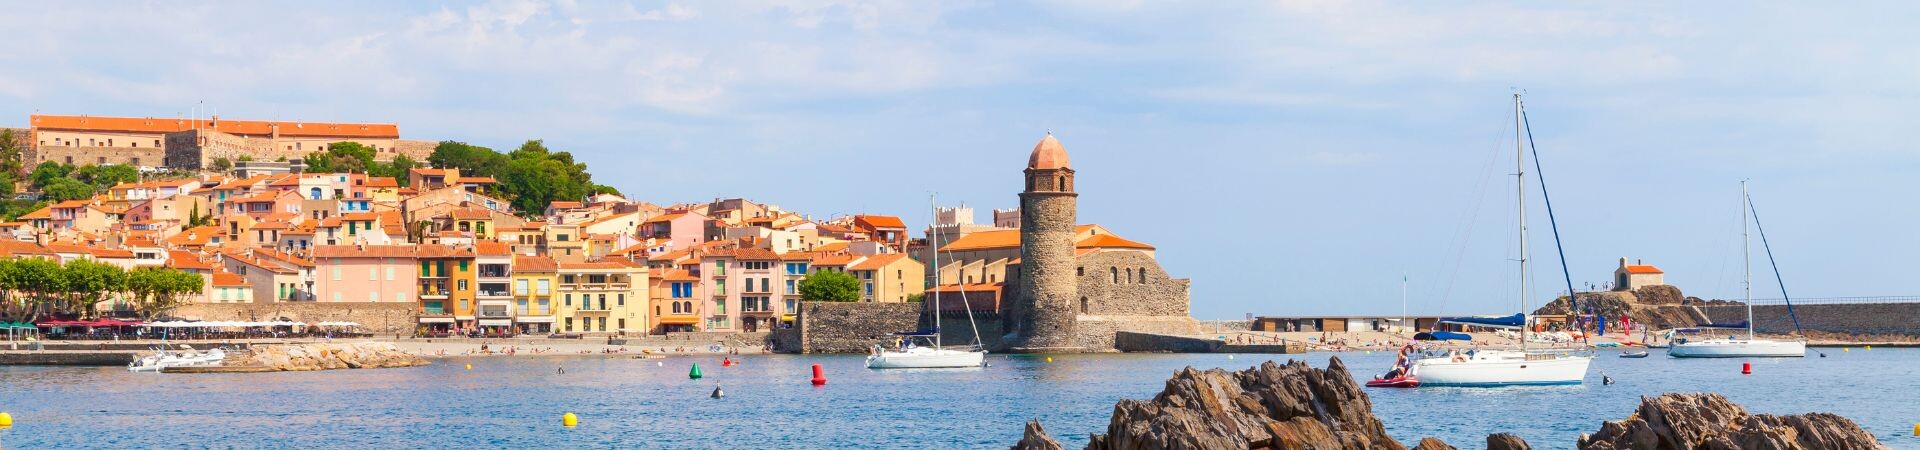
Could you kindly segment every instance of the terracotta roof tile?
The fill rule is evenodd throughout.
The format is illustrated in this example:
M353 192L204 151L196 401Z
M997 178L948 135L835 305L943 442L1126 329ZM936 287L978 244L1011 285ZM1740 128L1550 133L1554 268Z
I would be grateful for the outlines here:
M557 271L558 266L554 259L542 256L515 255L513 263L513 272L541 273L552 273Z
M303 122L273 121L141 118L134 117L70 116L34 114L30 116L30 124L33 128L84 131L109 131L143 133L168 133L198 129L204 129L239 135L269 135L274 133L276 128L280 135L287 136L386 138L399 138L397 124Z

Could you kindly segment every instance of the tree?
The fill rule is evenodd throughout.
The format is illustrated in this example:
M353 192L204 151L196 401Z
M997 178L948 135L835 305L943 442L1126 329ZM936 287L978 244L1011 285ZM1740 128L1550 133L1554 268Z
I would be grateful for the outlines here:
M133 306L144 319L151 320L161 316L185 303L185 296L203 292L204 283L200 275L173 269L157 268L145 268L129 272L126 283L127 291L133 294Z
M396 179L400 186L405 187L408 183L408 174L410 170L419 166L417 162L407 155L396 155L391 162L383 164L377 164L376 176L391 177Z
M223 157L217 157L211 162L212 170L224 172L232 169L234 163L229 158Z
M71 178L60 178L41 188L45 198L56 201L63 201L84 199L92 197L96 191L94 186Z
M74 166L48 161L37 165L28 178L31 183L31 187L36 190L42 189L49 184L56 180L66 179L70 173L74 170Z
M45 259L32 258L16 259L5 274L10 290L23 293L28 296L21 302L26 312L23 316L29 321L48 311L51 306L45 294L64 289L65 277L61 274L62 268L57 262Z
M187 228L194 228L209 225L211 221L211 214L202 214L200 205L197 198L188 216Z
M0 174L8 175L10 180L22 174L24 169L23 157L25 146L13 129L0 129Z
M15 193L15 175L11 172L0 171L0 198L11 198Z
M455 141L441 141L427 159L427 162L434 167L445 168L459 168L465 175L498 177L508 162L508 157L486 147L477 146Z
M70 173L71 177L90 184L98 190L103 190L122 183L130 183L138 181L139 177L138 169L130 165L117 164L99 165L93 165L89 164L75 169Z
M87 260L75 260L66 264L61 271L65 301L62 309L85 316L90 315L96 311L97 305L111 294L126 291L127 273L119 266Z
M807 276L799 282L798 289L803 299L818 301L852 302L860 300L860 282L851 275L842 272L822 271Z

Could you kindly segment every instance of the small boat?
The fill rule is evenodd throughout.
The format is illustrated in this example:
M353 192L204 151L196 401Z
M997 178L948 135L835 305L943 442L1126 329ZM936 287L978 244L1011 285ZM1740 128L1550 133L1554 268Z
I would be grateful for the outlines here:
M1416 376L1407 375L1388 379L1374 379L1366 382L1364 386L1379 388L1412 388L1417 387L1421 384L1419 380Z
M192 351L191 347L182 346L187 350L183 352L170 352L163 349L158 351L154 354L139 358L129 363L128 368L129 372L159 372L166 368L173 367L204 366L219 366L225 358L225 353L223 349L216 348L203 353Z
M1742 180L1742 224L1743 254L1744 276L1744 303L1746 307L1746 321L1731 323L1708 323L1699 325L1698 329L1688 330L1696 332L1715 329L1745 329L1745 338L1735 335L1697 339L1669 337L1671 346L1667 352L1670 357L1679 358L1786 357L1804 357L1806 352L1806 341L1802 338L1783 340L1756 338L1754 330L1751 287L1750 251L1744 250L1750 247L1747 218L1753 218L1753 228L1759 231L1771 265L1797 332L1800 328L1790 298L1780 277L1777 265L1774 261L1764 233L1746 187L1746 182ZM1684 330L1673 330L1670 335Z
M960 293L974 338L973 345L948 347L943 345L940 329L942 312L940 292L936 289L931 295L933 327L909 332L893 333L898 342L892 350L880 344L873 345L864 363L868 369L899 369L964 368L985 367L984 358L986 351L980 341L977 326L974 322L972 308L967 302L964 290ZM934 278L934 286L940 286L939 267L939 252L935 250L930 261ZM937 236L933 239L931 248L940 249L940 242ZM937 200L932 200L932 204L937 208Z
M1630 351L1626 352L1619 353L1619 358L1644 358L1649 356L1649 353L1645 351Z

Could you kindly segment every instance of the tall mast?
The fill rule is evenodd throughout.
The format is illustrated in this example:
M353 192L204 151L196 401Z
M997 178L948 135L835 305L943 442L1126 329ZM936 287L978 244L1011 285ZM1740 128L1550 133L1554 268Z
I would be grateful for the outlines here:
M940 348L942 343L940 327L941 306L939 298L940 275L938 261L939 237L938 225L937 194L930 194L930 207L933 213L929 228L932 232L929 238L931 267L934 271L935 291L933 297L934 304L933 313L935 325L934 345L936 349Z
M1743 287L1743 296L1747 311L1747 328L1749 342L1754 338L1754 329L1752 309L1751 283L1750 245L1748 219L1748 197L1747 180L1741 180L1742 194L1741 213L1742 211L1743 267L1744 276Z
M1521 346L1524 351L1527 347L1526 335L1530 328L1527 318L1528 270L1527 262L1528 256L1527 243L1525 187L1524 177L1525 173L1524 140L1524 125L1522 121L1522 102L1520 93L1514 93L1514 116L1516 135L1516 192L1517 196L1519 255L1518 259L1520 278L1519 285L1521 312L1523 318L1521 326Z

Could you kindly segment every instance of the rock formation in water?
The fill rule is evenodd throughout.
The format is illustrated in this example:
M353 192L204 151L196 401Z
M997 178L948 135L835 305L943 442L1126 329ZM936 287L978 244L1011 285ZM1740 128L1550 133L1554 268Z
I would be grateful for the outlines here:
M1063 446L1056 441L1048 434L1037 420L1032 420L1027 423L1023 438L1014 445L1010 450L1064 450Z
M1381 422L1372 415L1370 400L1336 356L1323 371L1296 360L1280 365L1271 361L1245 371L1183 369L1167 381L1165 390L1150 401L1122 400L1116 406L1106 434L1092 436L1088 449L1255 448L1342 448L1398 450L1407 448L1387 435Z
M1670 393L1655 397L1643 397L1636 413L1623 420L1605 422L1599 432L1580 437L1577 448L1584 450L1663 449L1724 449L1759 450L1876 449L1883 448L1872 435L1850 420L1834 414L1814 413L1793 416L1751 415L1742 407L1717 394L1707 393L1690 394Z
M264 367L282 371L299 371L372 368L407 367L425 365L428 361L400 350L392 343L361 342L357 343L323 343L255 346L249 353L229 355L223 365L238 367Z
M1281 365L1271 361L1242 371L1182 369L1166 382L1166 388L1151 400L1121 400L1115 408L1106 433L1093 435L1086 449L1336 449L1403 450L1407 448L1385 434L1383 423L1372 414L1371 402L1337 356L1332 358L1325 370L1314 369L1297 360ZM1774 450L1883 449L1872 436L1844 417L1820 412L1796 416L1749 415L1745 409L1716 394L1667 394L1643 399L1638 411L1626 420L1606 422L1597 434L1580 436L1577 447L1582 450ZM1036 420L1029 422L1015 450L1061 449ZM1531 450L1531 446L1517 435L1498 433L1487 436L1488 450ZM1452 446L1436 438L1424 438L1413 450L1455 450Z

